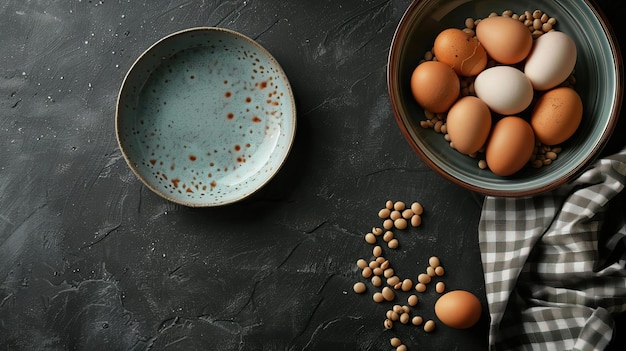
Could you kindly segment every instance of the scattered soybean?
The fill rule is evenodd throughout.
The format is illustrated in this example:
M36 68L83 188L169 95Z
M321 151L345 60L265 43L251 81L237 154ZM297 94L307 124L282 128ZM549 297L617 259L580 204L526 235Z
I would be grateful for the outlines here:
M435 271L434 267L430 266L428 266L426 270L426 274L430 276L430 277L434 277L436 274L435 275Z
M420 316L414 316L412 319L412 324L416 326L418 326L422 324L423 322L423 318Z
M394 249L398 248L399 244L399 242L398 240L394 238L389 241L387 245L389 249Z
M383 271L383 275L385 278L389 278L395 275L393 274L395 273L393 268L388 268Z
M422 205L418 202L413 202L411 206L411 210L417 215L422 215L424 210Z
M354 284L353 288L354 292L358 294L362 294L366 292L367 289L365 284L361 282L358 282Z
M428 320L424 325L424 331L428 333L433 332L435 329L435 322L432 320Z
M407 220L401 217L394 220L394 226L398 229L402 230L406 229L408 225Z
M407 324L409 322L410 318L409 314L410 313L404 312L400 315L400 322L403 324Z
M377 246L374 247L372 252L375 257L380 257L382 254L382 247L377 245Z
M371 278L371 282L374 287L378 287L382 286L382 280L380 276L374 276Z
M392 289L388 287L384 287L381 293L383 297L386 301L393 301L395 298L395 294Z
M438 276L443 276L445 272L444 268L441 266L437 266L435 269L435 274Z
M389 218L394 221L402 217L402 215L400 211L395 210L391 212Z
M389 217L391 212L390 209L386 208L384 208L380 210L378 214L379 218L384 219L388 218Z
M393 322L389 319L385 319L384 323L383 324L386 330L387 328L388 330L393 328Z
M402 281L401 290L404 291L410 291L413 287L413 283L411 279L407 278Z
M372 269L369 267L364 267L362 271L362 277L367 279L371 277L373 273Z
M383 236L383 240L386 242L388 242L394 238L394 236L393 232L388 230L388 231L385 232Z
M426 284L430 283L431 282L431 278L428 274L422 273L420 275L419 273L418 279L419 283Z
M400 278L397 276L393 276L387 279L387 285L392 286L394 286L400 282Z
M402 343L400 339L396 337L390 339L390 343L392 347L397 347L401 345L402 345Z
M392 229L394 225L394 221L390 219L385 219L383 223L383 228L388 230Z
M381 292L375 292L372 297L374 301L375 302L380 303L384 301L385 300Z
M404 209L406 210L402 211L402 218L407 219L405 220L410 220L415 214L411 209Z
M422 220L420 215L416 214L413 216L412 216L410 220L412 227L419 227L421 224Z
M406 207L405 203L401 201L396 201L393 206L394 210L399 211L403 211Z

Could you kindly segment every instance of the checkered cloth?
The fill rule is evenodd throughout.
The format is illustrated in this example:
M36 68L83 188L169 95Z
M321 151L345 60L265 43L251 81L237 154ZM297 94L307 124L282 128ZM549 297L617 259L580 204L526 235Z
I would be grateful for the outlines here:
M521 198L507 198L485 197L479 228L480 247L486 285L486 292L491 318L489 342L491 350L603 350L611 341L614 323L612 314L626 310L626 277L624 245L626 241L626 191L622 192L626 184L626 149L610 157L601 159L574 181L553 191L538 196Z

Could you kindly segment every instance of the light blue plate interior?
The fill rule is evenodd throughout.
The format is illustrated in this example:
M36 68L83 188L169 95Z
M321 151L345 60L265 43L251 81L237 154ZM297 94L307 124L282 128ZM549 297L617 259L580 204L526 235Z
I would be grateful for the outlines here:
M238 201L252 194L269 181L281 167L289 152L295 135L296 113L290 85L277 61L264 49L254 41L236 32L219 28L192 28L163 38L147 50L134 64L124 80L118 99L116 126L119 145L129 166L145 185L161 196L174 202L193 207L218 206Z
M446 1L423 0L412 3L398 26L390 52L388 68L388 83L390 96L398 124L412 147L431 167L453 182L480 193L499 196L521 196L549 190L570 180L596 157L606 143L616 123L621 103L622 89L620 81L622 74L619 64L619 50L606 34L604 21L588 2L577 0L532 1L528 0L468 0ZM424 119L424 112L413 99L410 88L410 76L426 51L430 50L437 34L449 27L463 28L466 17L483 18L494 12L499 14L508 9L518 13L540 9L557 20L557 29L573 37L577 47L577 63L575 67L576 89L585 104L582 123L575 135L562 145L563 151L552 165L538 169L527 168L509 177L501 177L477 167L477 160L452 150L441 134L419 127L419 121Z

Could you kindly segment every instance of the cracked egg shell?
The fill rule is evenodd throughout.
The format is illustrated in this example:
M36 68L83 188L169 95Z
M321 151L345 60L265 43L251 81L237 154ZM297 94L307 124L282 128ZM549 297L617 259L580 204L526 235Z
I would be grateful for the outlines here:
M485 69L487 62L487 55L481 43L473 36L457 28L448 28L437 35L434 43L433 50L434 54L437 58L437 60L450 66L458 74L462 76L475 76Z

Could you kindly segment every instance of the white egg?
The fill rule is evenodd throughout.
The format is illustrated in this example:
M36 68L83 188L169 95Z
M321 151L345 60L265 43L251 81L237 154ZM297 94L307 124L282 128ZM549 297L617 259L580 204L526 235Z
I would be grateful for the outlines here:
M514 67L508 66L496 66L485 70L478 75L475 80L474 85L476 96L485 102L490 109L495 112L504 115L513 115L523 111L529 106L533 98L533 88L531 83L524 73Z
M555 87L567 79L572 72L575 66L577 53L574 41L567 35L559 31L554 31L543 34L535 40L533 46L524 66L524 72L531 82L535 90L543 91Z

